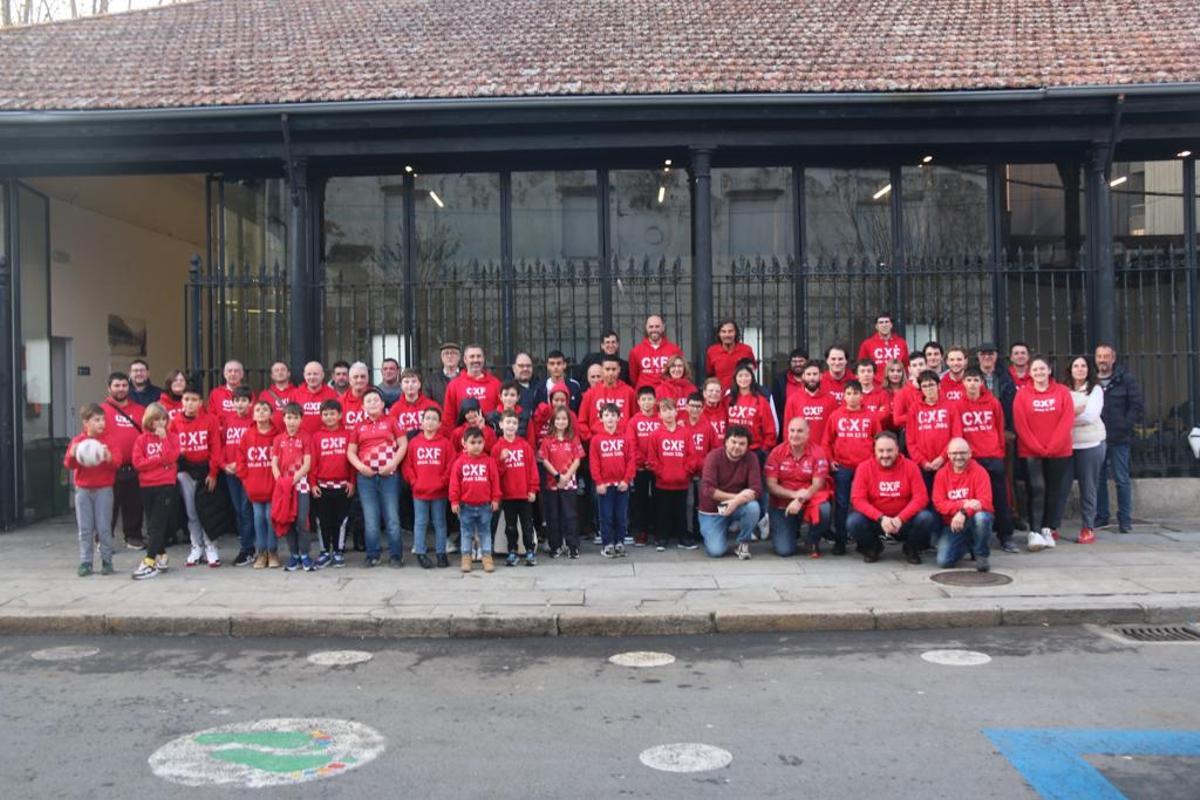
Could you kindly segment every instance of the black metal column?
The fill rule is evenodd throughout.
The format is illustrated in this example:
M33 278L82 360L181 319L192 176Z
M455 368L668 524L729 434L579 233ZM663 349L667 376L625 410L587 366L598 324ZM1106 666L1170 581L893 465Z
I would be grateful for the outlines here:
M807 347L807 321L806 317L807 289L806 251L807 243L806 218L806 192L804 167L796 165L792 170L792 185L795 208L793 218L794 230L794 267L791 271L793 286L794 322L795 326L793 347Z
M990 268L992 277L992 306L993 314L992 337L998 347L1003 347L1007 340L1007 301L1003 273L1003 263L1005 259L1004 236L1005 193L1003 165L993 164L987 168L988 226Z
M310 307L308 347L314 358L323 359L325 354L324 336L325 332L324 313L325 270L323 225L324 213L324 196L326 179L323 175L316 177L310 176L309 185L308 220L308 251L307 262L309 266L310 286L308 294Z
M1092 151L1087 168L1086 198L1089 224L1087 240L1088 268L1093 289L1088 293L1092 302L1088 315L1090 331L1089 350L1102 341L1116 346L1116 281L1114 265L1112 236L1111 201L1108 173L1107 147L1096 147Z
M289 168L290 189L288 267L289 295L289 362L294 375L302 375L304 365L312 356L310 345L312 323L311 317L310 278L310 216L309 212L310 194L308 179L308 167L306 159L295 159Z
M185 302L185 333L189 341L187 372L189 382L200 385L204 374L203 361L204 346L203 339L204 331L203 308L204 286L205 282L202 277L200 256L196 254L190 259L189 280Z
M512 176L510 171L506 170L500 173L500 206L501 224L500 233L502 281L501 286L501 345L503 361L497 360L497 364L512 364L514 360L512 326L513 315L515 272L512 254L513 250L512 233Z
M14 412L16 399L16 334L13 324L13 312L14 300L11 265L8 237L0 237L0 529L6 529L17 520L16 477L19 465L16 456L17 450ZM0 202L0 208L7 217L1 227L9 231L15 230L15 192L10 192L11 183L0 182Z
M1196 161L1188 157L1182 164L1184 250L1189 302L1189 336L1188 375L1192 425L1200 425L1200 282L1196 273L1200 263L1197 251L1196 176Z
M403 211L404 215L404 253L403 260L404 322L405 327L401 332L409 343L409 352L401 355L406 367L419 369L423 366L420 362L424 351L417 319L416 306L416 281L418 252L416 228L415 176L409 171L404 177Z
M696 376L705 374L705 354L713 328L713 290L711 169L712 149L694 147L691 151L690 180L692 196L692 251L693 271L692 282L693 342L692 351Z
M904 330L905 320L905 294L904 277L906 261L906 252L904 234L902 176L902 166L892 166L890 173L890 181L891 187L889 208L890 212L892 251L892 268L894 285L892 314L896 325L900 330Z
M597 174L597 191L599 258L599 281L601 316L601 333L613 329L613 296L611 220L609 210L611 189L608 169L598 169Z

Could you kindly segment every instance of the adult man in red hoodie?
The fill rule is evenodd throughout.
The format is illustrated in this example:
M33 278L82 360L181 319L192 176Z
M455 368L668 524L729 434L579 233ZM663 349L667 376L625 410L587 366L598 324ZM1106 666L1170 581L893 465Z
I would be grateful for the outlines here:
M994 507L994 526L1002 551L1010 553L1020 552L1011 539L1014 528L1008 501L1005 460L1006 442L1004 413L999 399L986 389L983 372L977 367L967 367L963 381L965 396L957 405L956 412L959 419L961 434L970 447L973 462L985 470L989 478Z
M321 407L324 401L331 399L340 401L337 392L325 382L325 372L322 364L318 361L311 361L306 364L303 371L303 383L292 391L292 401L301 406L303 412L301 430L310 437L322 428Z
M844 347L837 345L827 348L825 355L825 363L828 370L821 375L821 390L833 397L838 404L842 403L845 385L855 378L848 369L847 351Z
M757 362L753 349L741 340L741 328L734 319L727 319L720 322L717 328L717 341L706 350L706 376L715 377L721 382L722 388L727 390L731 388L734 370L741 361L748 360L757 368Z
M143 548L143 508L137 471L132 467L132 458L135 442L142 432L141 427L144 409L129 398L129 379L125 373L114 372L108 378L108 396L101 405L104 412L106 435L120 457L113 487L111 530L115 530L118 514L122 520L122 528L127 548L132 549Z
M824 441L825 424L838 405L835 399L821 389L821 371L818 364L812 363L804 367L801 388L790 394L783 416L783 425L785 429L793 418L802 417L809 423L809 437L816 445Z
M224 384L213 389L210 393L205 410L217 420L219 428L223 426L228 418L238 416L233 401L233 391L242 384L245 374L244 368L240 361L230 360L224 364L223 370Z
M947 350L945 361L947 370L941 379L941 395L950 402L959 402L965 394L962 384L963 377L968 363L968 357L966 349L962 346L954 345Z
M847 519L847 532L856 540L867 564L877 562L883 551L884 541L900 540L907 562L914 565L922 563L920 553L929 543L937 524L936 516L927 509L929 498L919 469L915 463L900 454L897 436L888 430L874 436L874 457L861 464L856 471L851 491L852 510Z
M990 541L993 525L993 509L991 485L987 472L971 458L971 449L965 438L955 437L948 444L949 462L939 470L935 479L932 500L944 526L937 547L937 565L945 568L954 567L968 550L975 554L977 572L989 572Z
M665 323L659 315L651 315L645 322L645 338L630 350L629 359L629 368L631 380L635 389L645 386L655 387L660 383L667 361L674 355L683 356L682 350L675 344L669 341L665 335Z
M605 355L601 363L603 374L602 382L584 393L579 412L580 436L585 442L604 429L600 411L609 403L617 407L619 414L618 429L623 431L625 423L637 409L637 403L634 391L630 386L619 380L621 365L618 357Z
M447 384L444 401L443 420L456 420L463 399L473 398L479 401L481 413L486 416L500 407L500 397L501 381L485 369L485 351L479 344L468 344L464 349L464 361L467 368Z
M906 361L909 353L906 341L893 333L894 322L890 313L885 312L878 315L875 322L875 333L860 343L857 360L871 360L875 365L877 376L883 376L888 362L892 360Z

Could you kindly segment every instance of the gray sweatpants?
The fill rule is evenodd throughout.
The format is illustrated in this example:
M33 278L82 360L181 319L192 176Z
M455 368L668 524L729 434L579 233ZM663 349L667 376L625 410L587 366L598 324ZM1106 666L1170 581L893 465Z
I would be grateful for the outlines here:
M177 478L186 511L187 525L192 546L204 548L212 544L211 540L207 537L199 520L195 504L195 496L197 487L195 479L189 474L185 472L178 472Z
M93 560L95 535L99 533L101 561L112 561L113 555L112 514L114 496L112 487L97 489L75 488L75 506L78 528L81 563L91 564Z

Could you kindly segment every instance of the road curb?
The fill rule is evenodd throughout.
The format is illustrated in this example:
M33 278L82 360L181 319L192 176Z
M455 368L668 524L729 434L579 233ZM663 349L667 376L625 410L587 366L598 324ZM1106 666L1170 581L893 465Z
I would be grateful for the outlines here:
M937 609L864 609L646 613L525 611L517 613L462 616L392 616L310 615L290 617L278 614L111 614L34 612L6 613L0 608L0 635L141 635L291 638L510 638L571 636L663 636L711 634L930 629L1144 623L1161 624L1193 622L1200 618L1200 606L1097 601L1093 604L1054 607L1025 605Z

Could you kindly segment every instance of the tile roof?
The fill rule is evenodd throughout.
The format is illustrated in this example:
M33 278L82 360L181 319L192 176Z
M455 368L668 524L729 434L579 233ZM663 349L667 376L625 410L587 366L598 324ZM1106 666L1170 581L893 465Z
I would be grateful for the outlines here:
M0 32L0 110L119 109L395 99L667 94L672 93L814 93L979 90L1200 81L1200 18L1196 0L201 0L162 8Z

